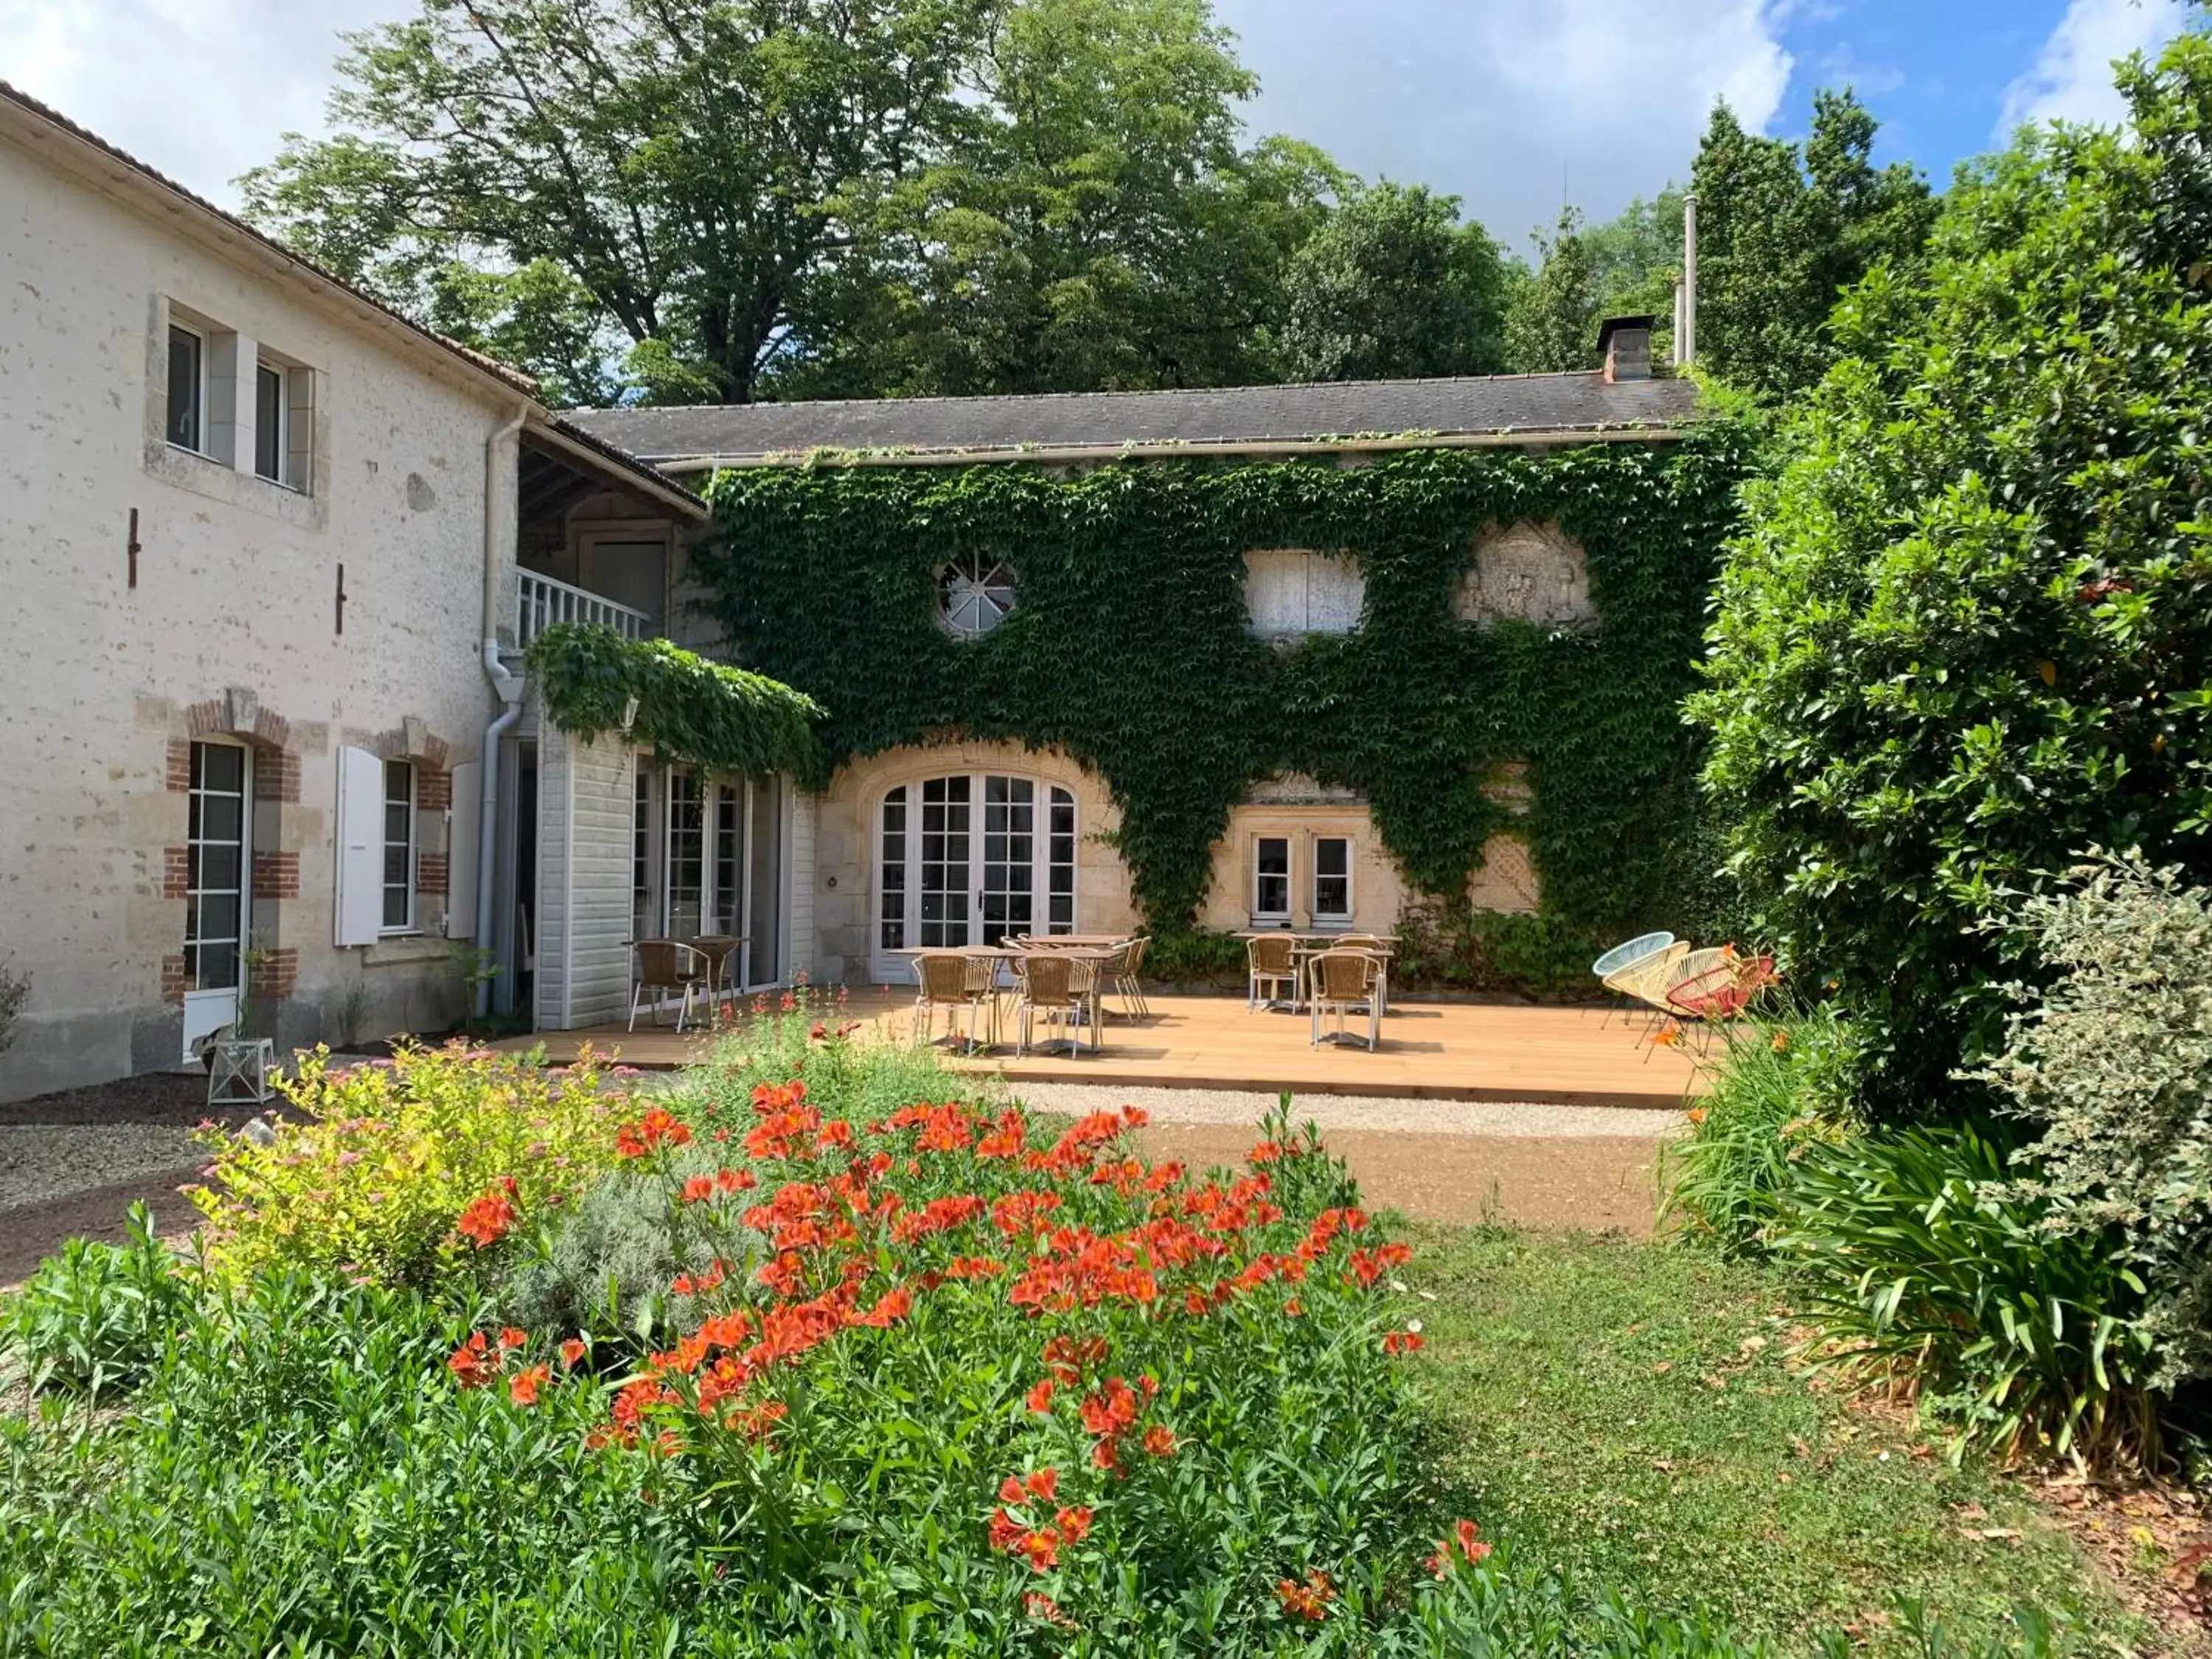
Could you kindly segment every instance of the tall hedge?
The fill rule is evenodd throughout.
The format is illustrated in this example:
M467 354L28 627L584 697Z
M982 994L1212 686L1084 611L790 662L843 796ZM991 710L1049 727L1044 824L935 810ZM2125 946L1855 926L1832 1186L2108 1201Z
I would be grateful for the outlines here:
M1997 1036L2002 1008L1991 989L2019 953L2010 893L2046 884L2089 847L2142 848L2152 860L2212 877L2212 516L2206 498L2212 414L2212 42L2190 33L2157 63L2123 72L2134 135L2075 128L2033 131L1962 179L1946 200L1925 277L1908 289L1879 271L1845 300L1832 324L1848 353L1783 428L1779 471L1747 491L1748 524L1723 562L1704 690L1692 707L1712 739L1705 779L1737 873L1802 978L1832 983L1872 1038L1866 1083L1872 1104L1900 1113L1923 1107Z

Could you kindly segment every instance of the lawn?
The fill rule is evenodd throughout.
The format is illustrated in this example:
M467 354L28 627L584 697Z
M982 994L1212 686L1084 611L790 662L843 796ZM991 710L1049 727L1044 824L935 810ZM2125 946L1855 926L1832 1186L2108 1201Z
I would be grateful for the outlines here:
M1917 1651L1895 1624L1895 1599L1913 1596L1959 1635L2010 1635L2014 1607L2027 1602L2067 1626L2078 1651L2163 1651L2160 1636L2124 1607L2069 1538L2008 1480L1971 1467L1957 1471L1901 1417L1850 1407L1835 1387L1793 1364L1789 1281L1778 1272L1662 1243L1433 1227L1416 1231L1409 1282L1427 1305L1420 1376L1447 1422L1449 1477L1488 1530L1530 1557L1657 1608L1704 1603L1745 1634L1765 1634L1790 1651L1814 1652L1816 1629L1854 1626L1874 1651Z

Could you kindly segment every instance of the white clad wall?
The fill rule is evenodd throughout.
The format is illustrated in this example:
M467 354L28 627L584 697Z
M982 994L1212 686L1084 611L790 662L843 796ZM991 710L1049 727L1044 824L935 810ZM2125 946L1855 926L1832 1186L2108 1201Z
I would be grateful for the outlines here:
M537 960L538 1025L547 1030L577 1029L625 1018L629 1004L636 759L633 748L612 734L586 743L546 726L539 756L539 836Z
M788 972L792 978L816 979L816 916L815 891L819 797L794 790L790 829L790 870L785 890L789 894Z

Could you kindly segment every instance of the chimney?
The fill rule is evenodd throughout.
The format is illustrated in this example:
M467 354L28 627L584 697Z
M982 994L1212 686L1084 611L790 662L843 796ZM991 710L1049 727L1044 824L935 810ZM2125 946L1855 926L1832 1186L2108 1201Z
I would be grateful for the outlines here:
M1649 314L1607 319L1601 324L1599 339L1603 379L1609 383L1650 379L1650 334L1655 319Z
M1695 358L1697 311L1697 200L1693 191L1684 196L1683 275L1677 289L1677 316L1673 349L1674 363L1679 366L1689 365Z

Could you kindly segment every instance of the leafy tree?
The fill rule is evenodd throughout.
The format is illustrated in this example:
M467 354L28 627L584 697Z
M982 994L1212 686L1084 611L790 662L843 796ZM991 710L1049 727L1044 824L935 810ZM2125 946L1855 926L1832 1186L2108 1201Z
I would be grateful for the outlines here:
M1637 198L1615 218L1583 232L1589 256L1598 317L1649 313L1658 320L1652 342L1656 361L1671 347L1675 286L1682 272L1684 189L1670 183L1650 200Z
M1284 285L1283 366L1291 379L1322 380L1492 374L1503 369L1505 280L1498 247L1480 225L1460 222L1458 198L1385 182L1351 196L1291 261Z
M1285 261L1325 216L1324 199L1342 177L1316 149L1276 138L1245 148L1237 107L1258 88L1203 0L1028 0L1006 9L967 70L963 86L975 119L890 204L878 262L854 269L857 304L830 330L803 332L776 380L779 393L800 396L1024 392L1213 385L1272 377L1267 324Z
M1243 146L1236 109L1256 88L1199 0L423 0L416 18L349 37L331 140L289 139L278 161L245 179L248 213L309 253L436 325L540 374L552 395L605 402L631 385L655 401L1216 383L1268 372L1267 308L1286 258L1318 223L1339 175L1316 150L1275 139Z
M876 202L973 119L957 85L987 19L974 0L904 0L894 6L854 6L826 0L424 0L415 18L350 35L331 108L339 135L325 141L289 137L278 160L243 179L248 215L334 269L480 343L513 349L573 395L605 395L609 387L580 363L633 346L648 391L663 397L745 399L794 330L825 327L838 262L867 238Z
M1919 284L1877 268L1835 313L1840 360L1782 430L1778 475L1747 490L1748 526L1723 567L1705 689L1692 706L1712 738L1705 782L1729 830L1730 862L1802 981L1833 983L1870 1036L1869 1098L1893 1113L1926 1109L1956 1066L1990 1053L2002 1025L1998 982L2019 958L2015 893L2043 885L2089 848L2134 848L2203 884L2212 866L2212 544L2203 411L2212 401L2212 41L2193 33L2122 75L2134 132L2060 128L2023 133L2009 150L1962 175L1944 205Z
M1717 106L1692 171L1699 221L1698 356L1717 376L1766 396L1783 396L1815 382L1838 353L1824 327L1840 293L1884 259L1906 271L1918 260L1936 211L1926 182L1902 162L1876 170L1869 158L1878 124L1848 89L1817 92L1812 133L1802 145L1746 132L1726 105Z
M1515 372L1538 373L1585 369L1595 367L1598 296L1592 252L1577 210L1564 208L1553 235L1531 234L1540 257L1535 270L1512 286L1506 321L1507 358Z

